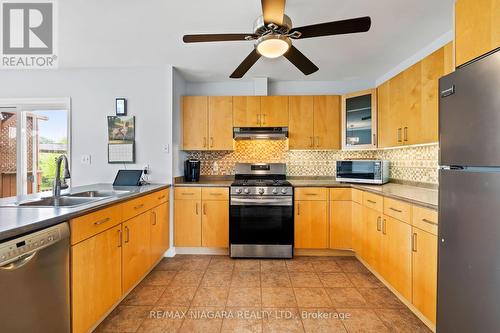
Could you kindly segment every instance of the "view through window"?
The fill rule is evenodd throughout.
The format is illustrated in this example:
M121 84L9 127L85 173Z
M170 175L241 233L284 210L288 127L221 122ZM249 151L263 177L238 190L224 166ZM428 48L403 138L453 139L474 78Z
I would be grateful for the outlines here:
M0 196L4 197L48 191L52 189L56 166L56 158L63 154L69 156L69 128L68 124L69 112L66 108L51 108L41 105L33 105L29 107L18 106L0 108Z

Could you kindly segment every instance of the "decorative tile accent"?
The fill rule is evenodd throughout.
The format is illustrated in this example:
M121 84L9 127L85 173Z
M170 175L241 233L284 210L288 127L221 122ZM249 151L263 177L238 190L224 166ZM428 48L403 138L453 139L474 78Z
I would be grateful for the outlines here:
M390 171L390 178L398 180L437 184L438 180L438 145L415 146L389 149L358 151L302 151L288 150L288 142L281 140L244 140L235 142L235 151L206 152L202 151L195 151L187 153L189 158L195 158L201 160L201 175L233 175L235 163L278 162L287 164L289 176L335 176L335 161L346 159L386 159L391 162Z

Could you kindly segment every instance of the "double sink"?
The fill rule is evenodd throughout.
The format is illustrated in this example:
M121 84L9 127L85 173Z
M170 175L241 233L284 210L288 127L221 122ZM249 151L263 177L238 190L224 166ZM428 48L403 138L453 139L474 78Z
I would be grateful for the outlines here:
M46 197L12 204L9 206L26 207L73 207L90 203L109 198L114 197L125 195L132 191L121 190L105 191L101 191L97 190L95 191L86 191L82 192L65 194L58 197Z

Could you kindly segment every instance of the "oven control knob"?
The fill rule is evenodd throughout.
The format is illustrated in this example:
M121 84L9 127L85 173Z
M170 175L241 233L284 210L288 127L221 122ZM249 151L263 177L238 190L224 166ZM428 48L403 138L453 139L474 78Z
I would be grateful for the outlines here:
M286 188L282 188L281 191L282 194L287 194L287 189Z
M264 189L263 188L259 188L258 193L261 195L265 194L264 193Z
M249 194L250 192L248 188L245 188L244 191L245 194Z
M277 194L278 192L277 188L273 188L272 192L273 194Z
M242 192L241 188L236 188L235 192L238 194L240 194Z

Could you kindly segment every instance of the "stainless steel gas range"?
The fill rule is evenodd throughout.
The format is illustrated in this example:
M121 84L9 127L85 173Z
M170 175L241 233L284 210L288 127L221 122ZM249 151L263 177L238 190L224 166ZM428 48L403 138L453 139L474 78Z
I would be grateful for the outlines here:
M231 185L230 204L230 256L234 258L293 258L294 227L293 196L293 189L291 185L286 179L286 165L281 163L265 164L255 164L239 163L236 167L235 182Z

